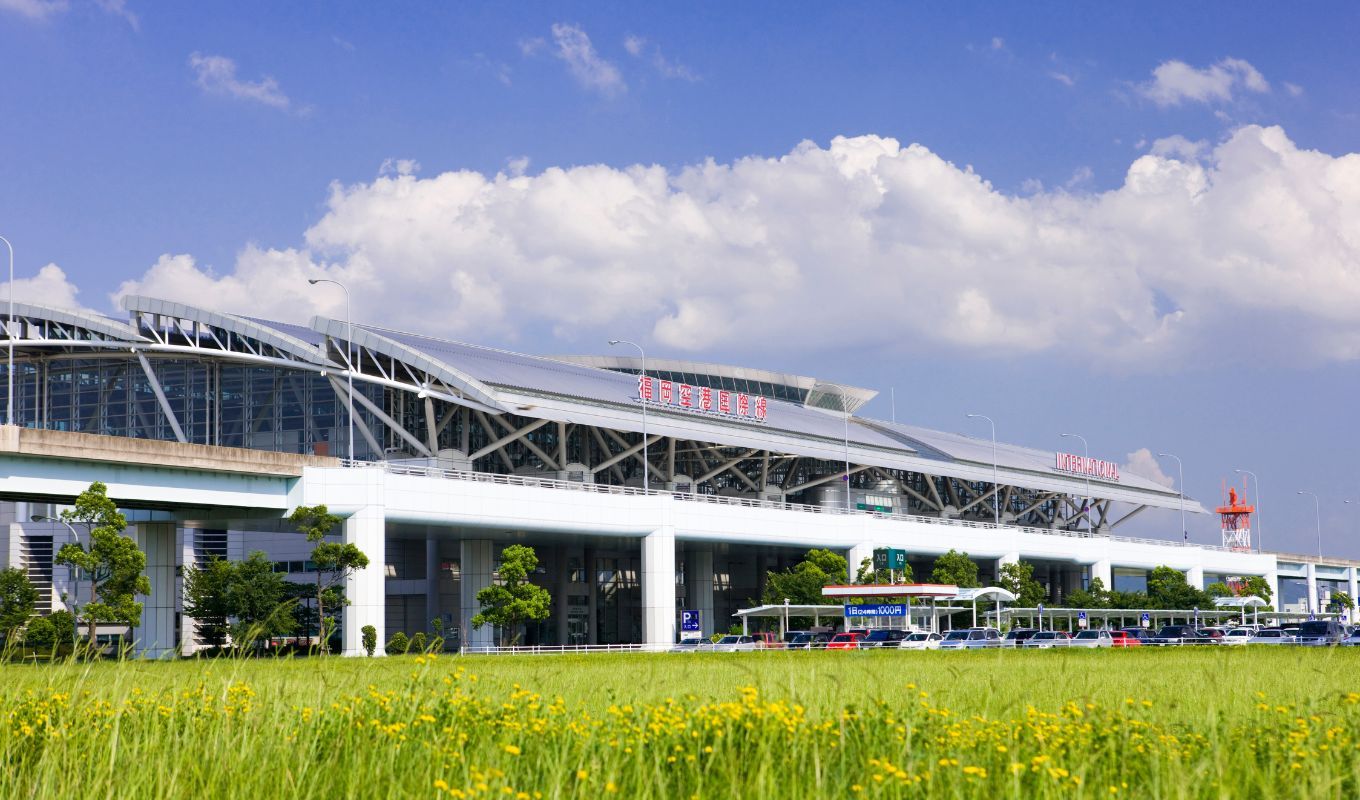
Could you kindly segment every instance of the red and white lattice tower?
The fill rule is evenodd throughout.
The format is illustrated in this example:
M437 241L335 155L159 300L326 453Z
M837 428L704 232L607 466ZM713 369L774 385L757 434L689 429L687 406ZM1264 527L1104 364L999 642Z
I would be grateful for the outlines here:
M1239 497L1235 487L1228 490L1227 503L1215 509L1221 518L1222 545L1235 551L1251 551L1251 515L1256 510L1254 506L1247 504Z

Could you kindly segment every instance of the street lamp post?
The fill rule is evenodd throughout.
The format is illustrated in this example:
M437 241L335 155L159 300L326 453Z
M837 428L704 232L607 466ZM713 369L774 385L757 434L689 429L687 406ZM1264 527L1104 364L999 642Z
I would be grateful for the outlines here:
M1263 533L1261 489L1259 483L1259 479L1255 473L1249 470L1238 469L1234 469L1234 473L1249 475L1256 487L1256 498L1257 528L1256 532L1257 548L1258 553L1263 552L1261 544L1262 533Z
M349 289L342 283L334 279L325 278L321 279L308 279L309 284L330 283L337 285L344 291L346 300L346 366L347 387L348 451L348 460L354 462L354 415L353 374L355 366L352 361L353 357L351 304Z
M1088 530L1091 530L1091 520L1089 516L1090 486L1090 479L1089 448L1086 438L1080 434L1070 433L1061 433L1060 436L1064 438L1077 438L1082 442L1084 455L1083 470L1085 480L1086 496L1083 500L1082 508L1082 512L1087 518Z
M999 511L999 473L997 461L997 445L995 424L991 417L981 414L970 414L965 415L969 418L979 418L987 420L991 428L994 489L993 494L995 514L995 524L999 526L1000 522Z
M7 374L7 402L6 425L13 425L14 381L14 254L12 245L7 238L0 236L0 241L4 242L8 250L9 258L8 289L8 312L6 324L6 335L8 347Z
M1320 502L1317 494L1308 490L1299 490L1296 494L1312 496L1315 502L1315 515L1317 531L1318 554L1318 558L1322 559L1322 537L1320 523Z
M644 466L643 488L645 492L650 490L650 463L648 449L647 402L646 397L640 395L639 399L641 404L642 412L642 450ZM621 344L631 346L637 349L640 355L641 363L641 377L645 379L647 375L645 351L642 346L634 342L626 340L609 340L608 344L613 347Z
M830 382L820 381L821 384L835 389L840 397L842 407L844 426L845 468L845 498L847 514L853 509L850 482L851 477L848 432L848 423L850 415L848 396L848 390L842 385Z
M78 545L80 544L80 538L74 527L66 520L61 518L47 515L35 514L30 517L31 522L48 522L59 523L68 529L74 542ZM78 595L71 601L72 605L71 613L76 622L73 627L78 628ZM91 603L95 602L94 589L92 584L91 591ZM73 586L73 594L75 590ZM93 646L93 638L91 643Z
M1186 525L1184 498L1183 465L1180 457L1174 454L1166 453L1159 453L1158 457L1167 457L1175 459L1178 464L1178 478L1179 500L1181 519L1183 531L1183 541L1188 541L1188 529Z

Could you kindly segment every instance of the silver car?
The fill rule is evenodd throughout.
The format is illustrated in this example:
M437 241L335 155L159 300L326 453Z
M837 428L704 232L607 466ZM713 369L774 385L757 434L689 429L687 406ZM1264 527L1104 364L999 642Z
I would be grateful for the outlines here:
M1226 631L1220 644L1227 645L1244 645L1250 642L1254 634L1253 630L1246 628L1233 628Z
M1248 644L1255 645L1285 645L1294 643L1294 637L1283 629L1277 628L1266 628L1256 632L1248 641Z
M1021 649L1043 649L1066 648L1071 642L1071 637L1066 632L1048 630L1039 632L1024 641L1020 644Z
M1108 648L1113 647L1113 638L1108 630L1082 630L1076 634L1068 644L1072 647L1093 648Z
M1001 633L996 628L969 628L948 631L940 642L939 649L944 650L976 649L1001 647Z
M725 635L717 643L713 645L712 650L716 652L726 652L753 651L758 649L759 645L754 637L747 635Z

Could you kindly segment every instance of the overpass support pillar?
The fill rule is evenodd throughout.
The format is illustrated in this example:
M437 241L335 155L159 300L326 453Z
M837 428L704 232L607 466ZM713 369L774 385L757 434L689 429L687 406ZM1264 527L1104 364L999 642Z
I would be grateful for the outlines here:
M1306 608L1308 612L1313 613L1320 611L1316 566L1313 562L1306 565L1306 583L1307 589Z
M368 566L349 575L345 583L346 597L349 602L342 615L341 638L342 654L346 656L361 656L366 654L362 642L362 628L370 624L376 629L377 639L376 655L381 655L386 642L385 621L385 607L386 597L385 510L382 505L369 505L360 508L343 522L342 535L344 544L353 544L369 558Z
M141 618L133 633L135 653L144 658L157 658L174 657L178 648L175 633L175 615L178 596L176 576L176 526L172 523L147 523L136 525L134 539L146 555L145 573L151 583L151 596L141 598L142 606Z
M425 543L426 599L424 628L433 634L432 626L434 619L442 616L440 604L440 573L439 540L433 536L427 536Z
M709 637L715 632L713 582L713 552L707 545L696 545L691 549L687 548L687 563L685 571L689 608L700 611L701 631L704 637Z
M487 648L495 645L495 632L492 625L473 630L472 619L480 610L476 593L492 584L495 561L494 541L489 540L466 540L461 543L460 619L461 646L472 648Z
M873 551L875 548L875 543L861 543L850 548L847 555L848 569L847 583L853 583L858 573L860 566L864 559L872 559Z
M1204 590L1204 574L1203 567L1196 566L1186 570L1186 577L1187 583L1197 590Z
M1090 576L1092 583L1095 579L1099 578L1107 591L1113 589L1112 580L1112 567L1111 562L1107 559L1097 561L1090 565Z
M1347 570L1348 578L1348 582L1347 591L1353 603L1357 602L1357 592L1360 587L1360 568L1352 567ZM1354 623L1356 619L1356 611L1354 607L1347 610L1348 621Z
M1281 610L1283 601L1280 595L1280 590L1278 573L1273 569L1265 573L1263 577L1270 589L1271 593L1270 606L1277 610Z
M675 534L673 525L664 525L643 538L641 559L642 619L642 630L644 643L648 649L667 649L675 642L676 615L676 603Z

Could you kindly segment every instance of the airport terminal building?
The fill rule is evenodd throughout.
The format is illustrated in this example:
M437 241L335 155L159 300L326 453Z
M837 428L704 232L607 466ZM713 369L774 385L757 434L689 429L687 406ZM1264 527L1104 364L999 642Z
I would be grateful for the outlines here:
M361 626L373 624L381 637L427 630L436 617L471 645L490 644L493 631L469 629L477 591L496 579L498 553L509 544L531 544L541 559L536 580L552 594L552 615L524 632L526 642L542 644L671 643L681 609L698 610L707 631L727 629L736 610L760 598L766 573L793 565L813 546L845 552L853 568L877 546L906 549L917 578L927 577L933 558L952 549L969 553L986 582L1007 561L1031 562L1054 603L1097 576L1114 589L1139 590L1153 566L1173 565L1197 585L1239 576L1264 575L1287 606L1310 610L1330 590L1356 594L1357 564L1124 536L1123 525L1149 509L1179 509L1183 499L1174 491L1082 453L1042 451L857 415L875 392L803 376L683 361L613 356L532 356L321 317L304 326L265 321L148 297L126 297L122 319L18 303L8 324L14 356L12 373L0 362L0 377L13 382L13 425L0 428L0 521L6 565L23 567L44 593L44 608L61 608L70 578L52 557L70 534L61 524L36 521L98 479L125 510L147 555L154 590L135 636L149 654L195 647L194 623L178 612L183 568L216 555L236 559L260 549L294 580L308 580L308 543L281 520L293 507L322 503L346 519L338 536L361 547L373 563L350 580L342 633L346 652L358 652Z

